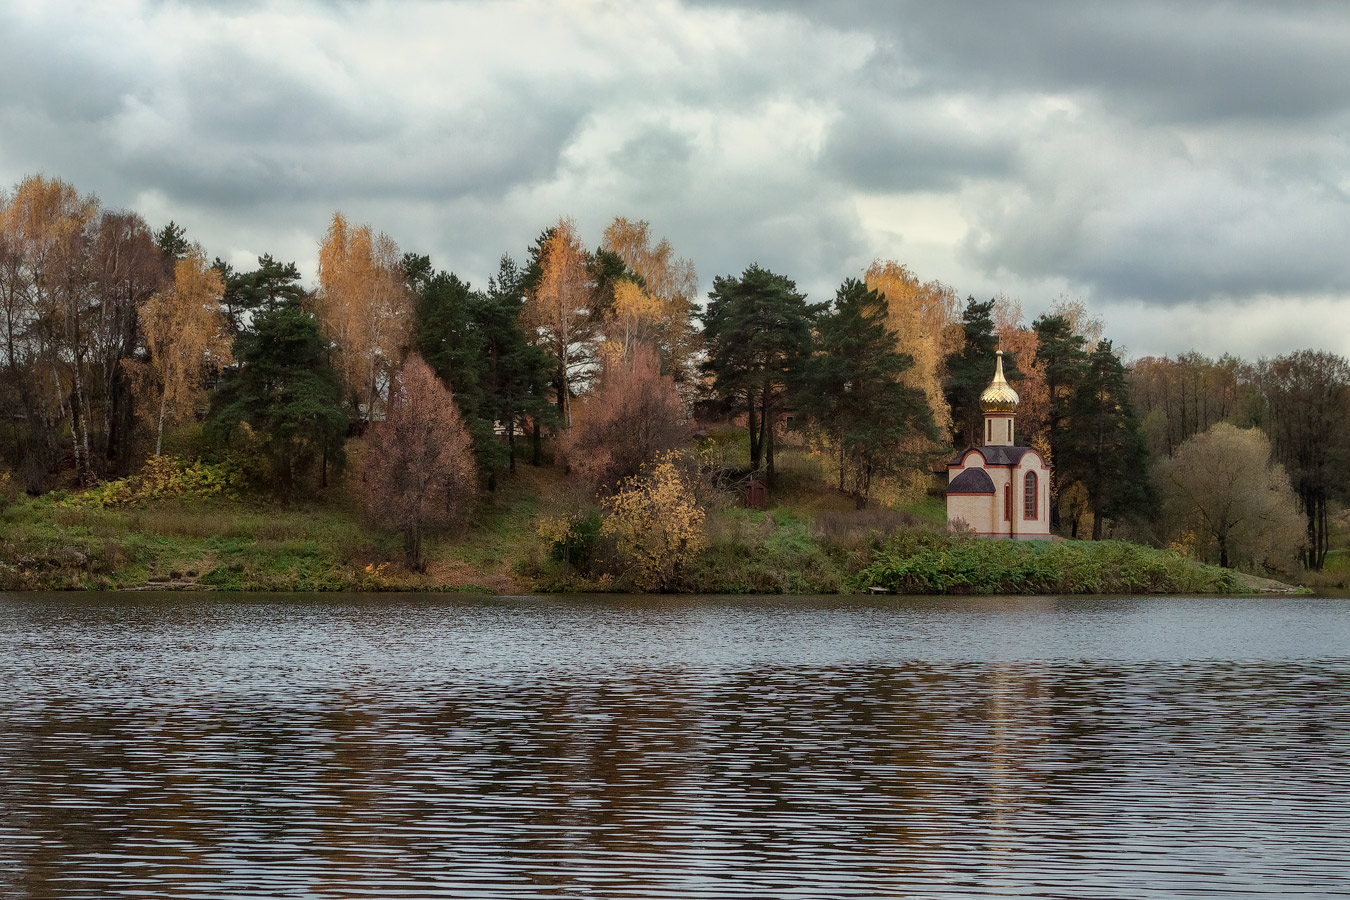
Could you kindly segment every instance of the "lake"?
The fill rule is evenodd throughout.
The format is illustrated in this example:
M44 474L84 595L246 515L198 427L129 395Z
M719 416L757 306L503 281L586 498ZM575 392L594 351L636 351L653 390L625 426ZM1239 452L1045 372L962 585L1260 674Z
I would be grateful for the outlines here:
M0 898L138 897L867 898L877 897L1312 898L1350 895L1350 601L1312 598L502 598L459 596L233 596L217 594L0 595Z

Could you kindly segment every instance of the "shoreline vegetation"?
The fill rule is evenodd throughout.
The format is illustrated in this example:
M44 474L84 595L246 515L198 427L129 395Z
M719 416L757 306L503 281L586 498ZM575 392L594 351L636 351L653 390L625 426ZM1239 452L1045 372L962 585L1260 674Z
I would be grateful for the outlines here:
M1259 589L1243 572L1343 587L1350 563L1344 422L1350 415L1350 360L1312 349L1247 363L1233 356L1127 360L1083 301L1063 296L1029 322L1017 298L975 299L889 259L844 276L833 298L809 298L790 276L754 264L702 284L695 267L644 221L617 216L593 245L567 215L546 226L519 259L506 252L482 287L336 211L317 247L317 284L303 285L297 264L262 254L251 271L214 257L172 220L156 232L135 213L112 210L58 178L30 175L0 198L0 589L440 590L728 593L1191 593ZM1066 540L1043 544L976 541L945 516L944 463L956 449L979 445L992 410L1053 468L1046 505L1023 514ZM992 408L984 400L994 371L1006 380Z
M155 470L152 464L139 483L113 482L83 493L52 492L36 498L19 498L0 513L0 590L206 590L255 592L402 591L506 594L631 592L649 590L639 578L616 567L612 544L599 534L593 499L578 493L576 480L555 467L519 466L519 475L482 502L464 529L427 538L425 572L412 571L403 564L399 532L372 525L345 479L303 501L281 502L234 490L227 475L204 465ZM904 509L859 509L819 478L814 454L800 450L785 453L779 488L766 511L727 504L709 510L703 544L661 591L690 594L862 594L871 591L912 594L1195 594L1272 592L1293 589L1202 563L1175 552L1118 541L1017 542L986 540L946 532L942 500L928 496ZM569 522L563 547L547 523Z

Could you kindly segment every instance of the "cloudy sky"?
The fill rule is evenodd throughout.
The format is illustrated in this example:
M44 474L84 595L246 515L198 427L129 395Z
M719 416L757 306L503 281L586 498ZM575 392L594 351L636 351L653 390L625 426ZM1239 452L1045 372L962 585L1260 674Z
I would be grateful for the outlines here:
M87 4L9 0L0 5L0 186L37 171L66 179L110 206L137 209L155 228L173 218L212 254L249 268L264 251L314 271L317 243L335 209L481 285L503 251L519 257L542 228L566 213L593 244L614 215L646 219L697 265L703 284L756 262L792 277L817 300L876 258L894 259L969 296L1016 296L1033 316L1061 296L1084 299L1132 356L1197 350L1257 356L1308 346L1350 354L1350 5L1342 3L988 2L644 0L301 2L99 0Z

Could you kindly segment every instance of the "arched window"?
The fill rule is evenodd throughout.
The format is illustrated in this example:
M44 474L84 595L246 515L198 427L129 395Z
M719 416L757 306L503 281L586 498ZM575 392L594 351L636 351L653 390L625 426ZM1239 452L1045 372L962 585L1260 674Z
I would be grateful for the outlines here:
M1032 471L1028 471L1025 476L1024 485L1024 520L1035 520L1038 516L1038 481L1037 474Z

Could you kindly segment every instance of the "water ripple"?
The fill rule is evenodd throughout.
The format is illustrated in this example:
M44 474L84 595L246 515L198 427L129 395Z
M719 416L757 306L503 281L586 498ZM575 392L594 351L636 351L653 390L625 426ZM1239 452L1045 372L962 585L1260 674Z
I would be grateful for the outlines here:
M1120 898L1350 896L1350 606L1309 599L1264 601L1127 599L838 600L376 598L0 597L0 898L380 897L643 898L1063 897Z

